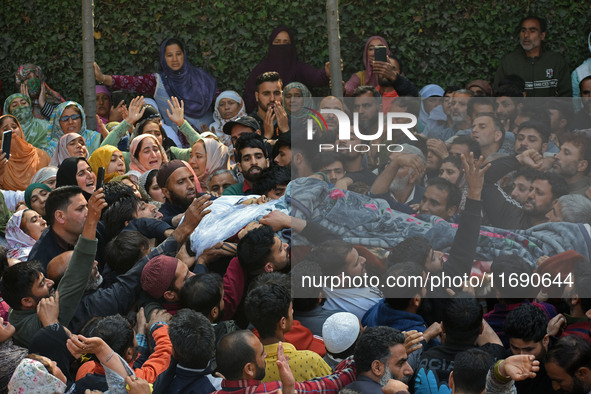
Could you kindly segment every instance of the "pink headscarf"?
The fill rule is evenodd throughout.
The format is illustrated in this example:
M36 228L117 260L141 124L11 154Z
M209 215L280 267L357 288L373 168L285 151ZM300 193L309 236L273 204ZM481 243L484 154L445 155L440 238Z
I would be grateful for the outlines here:
M96 93L95 94L103 93L108 95L110 100L111 98L112 100L112 96L110 91L103 85L95 85L95 89ZM108 123L109 123L109 119L97 114L101 119L105 125Z
M85 144L86 142L83 137L77 133L69 133L63 135L60 139L58 143L57 147L51 159L50 164L52 166L58 166L67 158L72 156L67 149L67 145L72 141L81 137ZM88 150L84 159L88 159Z
M386 41L383 37L379 36L371 36L366 42L363 54L363 61L365 66L366 72L365 85L374 86L374 87L378 86L378 82L377 75L373 75L373 69L370 62L368 55L368 49L370 42L375 39L379 39L383 45L387 48L387 55L390 56L391 52L389 47Z
M207 160L206 169L202 177L209 177L209 175L219 169L229 169L229 152L228 147L221 143L211 138L204 138L202 140L205 145L205 148L207 156Z
M162 159L162 163L167 163L168 161L165 150L154 135L145 133L147 134L142 134L134 138L131 143L129 151L130 153L130 169L140 172L142 174L150 169L146 168L135 158L135 154L141 141L147 138L152 138L157 145L161 153Z

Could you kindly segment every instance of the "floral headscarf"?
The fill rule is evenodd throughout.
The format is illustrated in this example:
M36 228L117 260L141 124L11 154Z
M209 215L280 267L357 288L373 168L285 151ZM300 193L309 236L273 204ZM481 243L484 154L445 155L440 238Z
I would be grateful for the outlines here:
M112 156L114 152L121 152L117 147L110 145L105 145L96 150L90 157L88 161L94 173L98 176L98 170L101 166L105 168L105 172L104 183L108 182L116 176L123 175L116 172L108 173L106 172L109 166Z
M60 138L65 134L62 129L60 123L60 119L65 109L70 106L76 106L78 109L81 116L81 126L78 132L85 140L89 155L100 146L101 138L100 134L94 131L88 130L87 129L85 113L81 105L73 101L68 101L58 105L54 110L50 118L49 133L47 136L48 142L47 148L45 149L52 157L57 147Z
M3 114L12 114L18 119L20 123L27 142L38 148L44 148L47 143L47 131L50 123L44 119L38 119L34 115L31 101L29 97L20 93L16 93L11 95L4 101ZM10 105L16 98L23 98L28 102L29 106L20 106L10 111Z
M210 125L210 129L213 128L217 137L225 144L228 146L231 146L231 139L228 135L223 132L223 127L227 122L232 121L240 117L247 115L245 107L244 101L240 95L236 92L232 90L228 90L221 93L217 98L215 102L214 117L214 122ZM220 101L225 98L230 99L236 102L240 105L240 110L235 116L230 119L223 119L218 108Z
M15 74L15 79L17 87L20 88L20 85L27 80L29 74L33 71L35 81L32 82L32 85L39 85L39 90L41 84L44 84L46 89L46 102L52 105L58 105L66 100L58 93L49 87L45 80L41 67L33 64L24 64L19 66ZM33 105L33 115L35 118L44 119L44 117L41 113L41 109L38 104L37 99Z
M130 151L130 169L138 171L142 174L149 170L143 166L135 156L136 151L141 141L147 138L152 138L157 145L161 153L162 159L162 164L167 163L168 159L165 151L161 144L158 141L156 137L150 134L141 134L132 140L130 146L129 153Z
M67 158L72 156L68 150L67 145L74 140L80 138L84 138L77 133L69 133L62 136L59 141L57 148L54 154L51 159L50 164L52 166L58 166ZM88 160L88 151L85 157Z
M8 258L15 258L22 261L26 261L31 250L36 241L36 240L31 237L20 228L23 215L27 210L21 210L14 213L9 220L7 224L5 233L7 242L9 247L8 254Z
M8 385L8 394L26 393L49 394L64 393L66 389L66 384L50 373L41 362L28 358L24 358L17 367Z

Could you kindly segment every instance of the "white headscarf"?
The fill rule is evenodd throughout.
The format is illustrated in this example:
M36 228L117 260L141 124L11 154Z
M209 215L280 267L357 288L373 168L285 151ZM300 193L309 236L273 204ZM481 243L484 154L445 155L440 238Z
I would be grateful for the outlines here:
M226 90L220 94L217 98L215 102L214 115L214 122L210 125L210 129L214 128L216 134L219 139L227 146L231 146L231 139L228 135L223 132L223 127L227 122L232 121L242 116L247 115L245 108L244 100L242 98L238 93L232 90ZM223 119L220 113L218 108L220 101L225 98L230 99L240 104L240 109L238 113L233 117L229 119Z
M9 247L8 254L8 258L15 258L22 261L27 260L29 254L36 240L31 237L23 231L20 227L23 215L26 210L21 210L14 213L8 221L7 223L5 235Z

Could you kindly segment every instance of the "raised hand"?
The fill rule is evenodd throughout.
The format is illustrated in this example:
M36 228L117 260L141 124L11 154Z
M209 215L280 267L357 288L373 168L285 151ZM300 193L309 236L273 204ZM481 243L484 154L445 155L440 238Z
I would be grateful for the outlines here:
M529 149L516 156L516 158L520 164L530 167L537 170L541 170L543 163L543 157L540 153L533 149Z
M104 78L105 76L102 72L99 66L96 62L93 63L95 78L97 82L103 83Z
M395 164L398 168L405 167L409 167L413 169L417 174L422 174L425 170L425 164L423 160L416 154L412 154L400 152L390 153L390 159L391 163Z
M331 76L330 65L330 61L325 63L325 71L328 79L329 78L330 80ZM343 71L343 61L344 60L340 59L340 70Z
M562 330L566 327L567 323L565 316L561 314L558 314L548 322L547 329L547 334L552 336L556 336L559 335Z
M424 338L423 333L416 330L404 331L405 337L404 345L406 349L407 355L423 347L421 343Z
M280 102L276 102L275 104L274 111L277 121L279 130L283 133L284 133L290 130L288 117L286 112L281 103Z
M276 115L271 105L269 104L267 111L263 120L263 129L264 137L270 139L273 137L274 133L274 122L276 118Z
M98 82L106 86L111 86L113 83L113 78L109 75L107 75L103 74L100 68L96 62L93 63L94 68L95 78Z
M46 102L46 94L47 84L44 82L42 82L38 99L38 101L40 108L43 108Z
M40 300L37 305L37 314L39 319L44 327L58 322L59 312L59 295L58 291L55 291L55 294Z
M170 119L179 127L184 123L184 101L181 99L179 103L179 99L173 96L170 101L168 100L169 109L166 109L167 114Z
M391 81L396 81L399 74L389 62L374 61L372 65L373 71L378 75L382 77Z
M123 118L122 111L122 109L125 105L125 101L123 100L122 99L116 107L111 106L111 107L109 115L109 122L114 121L120 122Z
M295 388L295 379L289 365L289 358L284 353L283 345L281 341L278 343L277 354L277 360L276 362L282 384L283 393L296 393Z
M443 159L447 158L449 154L445 142L440 139L435 138L431 138L427 140L427 146L428 150L432 151L435 155L441 159Z
M97 114L96 116L95 114L97 124L97 128L102 137L105 138L107 135L108 137L109 132L106 127L100 116Z
M28 87L25 83L21 83L20 88L20 93L24 95L30 99L28 100L31 100L28 89Z
M477 160L475 160L471 151L468 158L462 153L461 158L465 174L466 182L468 186L468 190L467 197L474 200L481 200L481 193L484 182L484 175L491 165L489 162L485 167L481 167L484 159L481 155Z
M534 378L539 370L539 361L535 360L535 356L531 355L514 355L504 360L499 364L498 369L499 373L503 376L508 376L515 381L520 381L529 378Z
M132 99L130 103L126 120L130 125L134 125L143 115L145 111L145 101L143 96L138 96Z
M106 202L102 187L94 192L88 201L88 212L87 219L97 220L97 222L100 218L102 210L107 207L108 204Z

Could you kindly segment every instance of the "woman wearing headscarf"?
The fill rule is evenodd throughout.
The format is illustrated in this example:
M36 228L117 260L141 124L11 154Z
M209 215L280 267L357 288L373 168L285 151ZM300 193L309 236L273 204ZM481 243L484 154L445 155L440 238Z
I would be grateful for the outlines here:
M129 150L131 147L131 141L139 135L146 133L154 135L165 150L169 150L173 156L178 151L184 150L176 146L165 132L166 126L161 123L161 115L155 107L145 103L146 101L141 95L131 100L129 107L128 115L120 124L115 127L103 141L102 146L111 145L120 147L120 143L127 135L129 129L135 127L129 137ZM201 137L184 118L184 105L176 97L172 97L170 101L167 103L168 107L166 111L170 119L178 126L178 130L184 135L190 146ZM130 159L129 152L123 152L126 164L126 168L129 168Z
M36 355L35 359L28 356L23 359L17 367L12 376L8 385L8 393L31 393L46 394L65 393L67 386L66 378L56 363L45 357L41 358L47 360L43 362L37 360L42 357Z
M56 187L71 185L80 186L87 201L95 190L96 184L96 177L86 159L82 157L70 157L63 161L58 170L56 178Z
M5 157L0 162L0 189L11 190L25 190L34 174L40 169L48 165L50 160L49 156L43 150L36 148L25 140L24 134L16 117L12 115L5 115L0 118L0 132L12 130L12 137L10 155L9 161Z
M18 346L13 343L12 337L15 331L15 327L0 317L0 359L3 362L0 362L0 393L6 393L8 384L14 372L20 363L29 353L28 349Z
M238 93L232 90L228 90L221 93L216 99L214 113L214 121L209 128L224 144L230 148L232 145L231 137L223 132L223 127L227 122L232 121L240 117L247 115L244 102ZM202 132L208 130L202 129Z
M105 86L101 85L96 85L95 88L97 108L96 113L104 124L106 125L110 122L120 122L122 118L121 108L125 103L122 99L116 107L113 106L111 93Z
M95 62L95 79L113 90L120 89L154 97L160 109L166 108L170 99L174 96L184 101L186 118L189 122L199 129L202 124L210 124L212 120L211 107L213 103L217 88L217 82L212 76L202 69L191 65L183 44L180 40L173 38L163 40L160 49L159 72L140 76L104 75ZM164 122L176 131L178 127L168 116L164 110L161 114ZM183 135L179 133L179 138L183 141L183 145L188 146Z
M219 169L229 169L230 167L228 147L212 138L203 138L196 142L193 146L190 153L190 158L188 162L193 170L199 181L202 190L208 190L207 183L210 174Z
M371 36L366 42L363 54L363 63L365 67L365 70L360 71L352 75L345 85L345 96L351 96L356 88L360 86L369 86L378 87L378 78L377 74L373 72L374 50L375 46L385 46L388 57L391 53L389 47L385 39L380 36Z
M25 204L28 208L34 210L40 214L41 216L45 217L46 213L45 208L45 204L49 194L52 190L47 184L41 183L31 183L26 189L24 194L24 198Z
M421 133L428 137L439 135L446 128L447 120L447 116L444 111L442 106L443 102L443 97L445 93L444 89L435 84L428 84L420 90L421 102L420 112L417 126L420 133Z
M305 130L306 124L306 120L308 117L308 112L305 108L312 108L314 105L310 91L304 84L297 82L293 82L284 87L283 93L283 106L288 116L292 130Z
M86 129L86 122L84 110L81 105L73 101L68 101L58 105L51 116L50 121L50 133L47 137L47 145L44 149L48 154L53 155L62 136L69 133L76 133L80 135L85 139L89 155L101 145L101 137L99 133Z
M122 152L114 146L107 145L99 148L91 155L88 161L94 174L98 176L98 169L101 167L105 168L104 183L108 182L116 176L125 174L125 164Z
M152 169L159 169L163 163L167 163L168 161L165 151L156 138L151 134L142 134L134 139L131 143L129 152L130 162L129 166L131 170L137 171L141 174Z
M31 209L16 211L8 221L6 228L6 240L8 244L8 258L14 258L22 261L26 261L33 246L47 226L46 222L39 213Z
M278 72L282 80L284 86L294 81L298 81L310 87L328 86L330 77L330 63L326 62L323 69L317 69L304 62L298 60L295 45L295 38L292 30L284 26L279 26L273 30L270 36L268 51L267 56L258 64L253 68L246 82L244 97L246 106L246 110L249 114L256 108L255 93L257 76L265 72L272 71Z
M47 120L35 117L31 105L31 99L26 94L17 93L10 96L4 101L3 114L12 114L18 119L20 123L27 142L38 148L43 149L47 144L47 138L49 123Z
M165 202L165 197L160 187L157 182L157 178L158 170L154 169L146 172L139 177L139 181L140 191L142 195L146 194L151 202L156 204L158 208Z
M66 100L60 94L50 88L46 82L41 67L33 64L24 64L19 66L15 74L15 79L16 85L20 92L31 97L33 112L33 116L40 119L45 119L51 117L54 107Z
M31 183L43 183L49 186L52 190L55 188L56 180L56 176L58 168L55 166L47 166L37 171L31 180Z
M62 161L69 157L83 157L88 159L89 155L84 138L80 135L76 133L68 133L61 137L56 150L50 161L50 165L58 167Z

